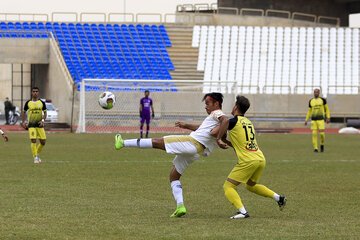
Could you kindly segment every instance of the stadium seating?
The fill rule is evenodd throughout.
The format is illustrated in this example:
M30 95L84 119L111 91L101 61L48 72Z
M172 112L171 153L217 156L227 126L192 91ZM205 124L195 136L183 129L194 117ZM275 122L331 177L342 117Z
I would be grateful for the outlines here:
M192 46L199 47L199 55L197 69L204 72L204 80L211 83L204 86L204 91L230 91L236 88L236 92L249 93L284 94L311 94L314 87L320 87L325 95L330 94L358 94L359 90L359 29L345 28L278 27L210 26L194 26Z
M47 38L52 35L47 32L52 32L55 38L58 40L64 59L73 78L76 84L85 78L94 79L123 79L158 80L172 80L169 70L174 70L174 66L171 61L167 51L165 47L171 47L171 42L163 25L158 26L140 25L97 24L63 23L21 22L0 22L0 37L23 38Z

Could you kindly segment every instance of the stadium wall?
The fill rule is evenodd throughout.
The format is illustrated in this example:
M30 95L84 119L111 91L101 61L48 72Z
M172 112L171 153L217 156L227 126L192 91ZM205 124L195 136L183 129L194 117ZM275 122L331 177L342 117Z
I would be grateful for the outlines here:
M67 80L65 71L61 66L61 59L56 51L57 46L53 47L50 45L55 43L51 43L51 40L47 39L8 39L4 38L0 40L0 63L7 63L1 66L5 71L1 76L1 83L5 83L1 87L1 97L9 96L12 87L18 85L11 78L11 64L17 65L20 64L24 64L29 67L33 66L31 70L32 76L32 83L28 78L25 85L39 86L41 93L41 97L51 99L55 107L59 108L59 121L70 123L71 121L72 105L72 84ZM28 99L29 93L24 94L24 102ZM28 87L24 87L24 91L29 91ZM20 107L20 103L15 102L13 103ZM21 71L17 68L17 72Z
M332 27L335 25L331 24L320 23L308 21L295 20L286 18L276 17L252 16L245 16L226 14L209 14L189 13L184 14L176 16L176 23L181 24L189 24L189 17L193 19L192 24L197 25L220 25L227 26L231 25L238 26L271 26L292 27Z
M343 1L323 0L319 1L307 0L300 1L294 0L272 0L268 1L256 0L244 0L240 1L228 0L218 0L218 7L232 7L240 9L245 8L271 9L283 10L293 12L300 12L318 15L319 16L324 16L339 17L341 20L341 26L348 26L348 15L354 11L350 10L357 8L355 3L348 3Z

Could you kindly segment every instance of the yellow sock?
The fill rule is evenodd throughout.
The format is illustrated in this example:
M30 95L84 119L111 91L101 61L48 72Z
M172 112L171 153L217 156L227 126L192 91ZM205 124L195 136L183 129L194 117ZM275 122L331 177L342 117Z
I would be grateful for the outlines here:
M31 143L31 150L34 158L35 157L37 156L37 152L36 143Z
M40 153L42 150L44 146L43 144L42 146L41 142L39 145L38 143L37 149L37 153Z
M236 186L230 182L226 180L223 186L223 190L224 188L225 195L229 201L231 203L238 209L239 209L244 206L239 195L235 189Z
M312 138L314 149L318 149L317 138L317 130L313 130L312 133L313 131Z
M325 139L325 133L324 132L320 132L320 145L324 145Z
M255 184L257 185L251 186L246 184L246 189L252 192L265 197L273 198L274 192L266 187L266 186L259 184Z

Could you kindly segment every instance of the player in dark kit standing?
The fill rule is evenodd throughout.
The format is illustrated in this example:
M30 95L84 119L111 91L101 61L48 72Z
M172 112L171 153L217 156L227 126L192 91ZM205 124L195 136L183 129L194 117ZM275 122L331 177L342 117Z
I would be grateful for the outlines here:
M153 103L151 98L149 98L150 93L147 89L145 92L145 97L140 99L140 110L139 108L140 114L140 119L141 117L140 124L140 138L143 138L143 127L145 120L146 122L146 138L148 138L149 129L150 127L150 107L152 112L151 117L154 118L154 114Z

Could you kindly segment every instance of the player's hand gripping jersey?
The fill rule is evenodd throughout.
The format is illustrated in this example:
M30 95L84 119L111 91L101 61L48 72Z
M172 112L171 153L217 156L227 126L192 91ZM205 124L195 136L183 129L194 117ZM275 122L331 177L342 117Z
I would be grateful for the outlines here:
M217 146L216 137L211 136L210 131L219 125L219 119L220 117L226 115L220 110L215 110L208 115L196 131L191 132L190 135L193 138L197 141L201 143L205 148L204 152L204 156L208 156L216 147Z
M235 150L239 160L239 162L245 161L260 160L266 160L262 152L259 148L255 136L255 130L252 122L245 117L241 116L236 116L229 120L229 125L228 130L231 140L231 142Z

